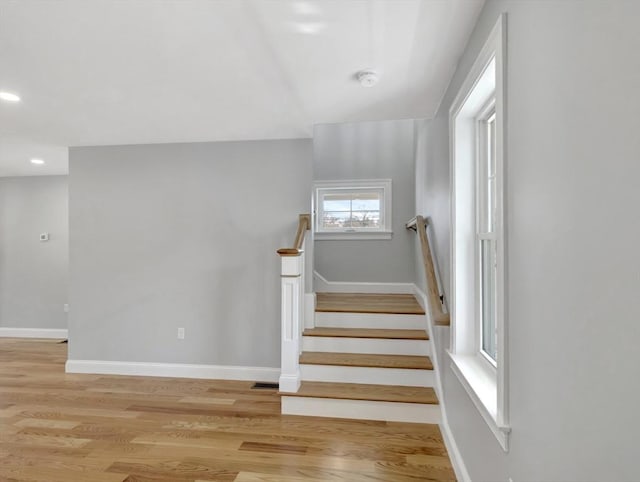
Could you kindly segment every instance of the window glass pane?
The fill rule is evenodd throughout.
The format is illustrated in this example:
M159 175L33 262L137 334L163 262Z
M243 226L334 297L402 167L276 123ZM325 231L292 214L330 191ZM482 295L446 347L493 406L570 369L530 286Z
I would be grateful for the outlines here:
M487 158L486 167L487 177L486 206L486 216L487 224L486 228L487 232L495 232L495 197L496 199L495 186L496 156L496 140L495 117L495 113L493 113L487 121Z
M376 228L380 227L380 215L379 211L355 211L352 213L351 224L352 227L363 228Z
M386 223L390 223L391 212L385 214L385 210L390 200L385 198L387 191L390 195L390 181L373 181L369 185L356 181L356 185L351 187L338 182L336 187L315 188L315 193L317 204L316 230L319 234L324 230L338 233L342 231L368 231L372 232L385 231Z
M353 190L353 191L324 194L322 198L322 227L328 229L333 229L370 228L377 229L381 227L381 204L382 192L377 192Z
M381 193L377 192L355 191L352 196L353 202L353 211L373 210L380 211L380 205Z
M351 211L351 194L327 194L323 196L323 211Z
M380 211L380 200L378 195L376 195L376 198L370 199L363 199L361 195L356 195L353 199L353 211Z
M495 178L489 178L487 184L487 197L486 202L487 210L486 214L487 224L485 227L486 231L490 233L495 231Z
M481 240L481 336L482 334L481 346L482 350L492 359L496 362L497 351L496 312L496 263L495 242L491 240Z
M338 229L346 227L351 227L351 223L350 220L351 214L349 211L345 212L329 212L325 211L323 214L322 223L322 227L328 229Z

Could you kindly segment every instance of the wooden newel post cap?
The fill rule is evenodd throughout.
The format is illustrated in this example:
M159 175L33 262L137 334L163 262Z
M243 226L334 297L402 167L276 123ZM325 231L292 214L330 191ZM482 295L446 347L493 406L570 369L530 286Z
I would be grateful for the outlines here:
M277 251L277 253L281 256L300 256L304 252L302 249L290 248L282 248Z

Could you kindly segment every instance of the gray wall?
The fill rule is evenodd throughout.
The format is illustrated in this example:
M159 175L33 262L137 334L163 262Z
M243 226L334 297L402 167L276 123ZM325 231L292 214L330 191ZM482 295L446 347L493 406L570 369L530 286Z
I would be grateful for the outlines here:
M449 197L448 108L500 12L508 12L507 143L508 300L510 395L512 435L510 452L505 455L446 362L444 376L444 398L451 427L473 481L578 481L637 481L640 475L637 463L640 395L638 383L640 324L640 225L638 221L640 165L640 139L638 129L640 70L640 1L488 1L436 118L424 128L425 143L417 160L424 178L418 185L421 212L433 217L437 239L436 248L447 289L449 280ZM447 329L437 335L440 351L448 340Z
M415 273L412 248L413 238L403 225L415 215L414 182L414 120L395 120L389 121L317 125L314 130L313 151L313 180L375 179L392 178L392 208L393 236L391 240L349 240L345 241L315 240L315 270L329 281L388 282L412 282Z
M0 177L0 327L62 329L67 329L67 315L62 309L67 300L68 250L68 185L66 176ZM47 242L40 242L39 237L42 232L48 232L51 239Z
M311 140L267 141L72 148L70 152L70 359L160 362L269 367L280 366L280 288L278 248L292 245L299 213L310 211ZM177 340L177 327L185 327L185 340Z

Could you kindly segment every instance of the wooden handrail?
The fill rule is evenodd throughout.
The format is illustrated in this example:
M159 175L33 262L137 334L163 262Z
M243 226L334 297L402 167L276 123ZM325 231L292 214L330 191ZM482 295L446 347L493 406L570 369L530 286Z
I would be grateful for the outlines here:
M426 278L430 309L434 324L439 325L450 325L450 314L443 312L441 296L438 287L437 279L430 246L426 230L427 222L424 217L419 215L415 217L406 223L406 228L415 230L419 234L422 255Z
M276 252L281 256L298 256L302 254L302 247L305 237L306 231L311 229L311 214L299 214L299 221L293 248L281 248Z

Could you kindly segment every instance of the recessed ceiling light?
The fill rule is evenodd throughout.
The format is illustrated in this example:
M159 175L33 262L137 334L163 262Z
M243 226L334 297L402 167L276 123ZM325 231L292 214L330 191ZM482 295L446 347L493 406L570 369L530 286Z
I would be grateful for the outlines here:
M326 28L326 24L322 22L299 22L295 24L295 30L301 33L306 34L311 34L309 35L317 34Z
M309 2L303 1L299 1L292 5L294 10L296 14L303 15L317 15L320 13L320 9L315 5Z
M41 165L45 164L45 161L41 159L32 159L29 161L33 164L37 165Z
M18 102L21 100L19 96L13 93L9 92L1 91L0 94L0 99L10 102Z

